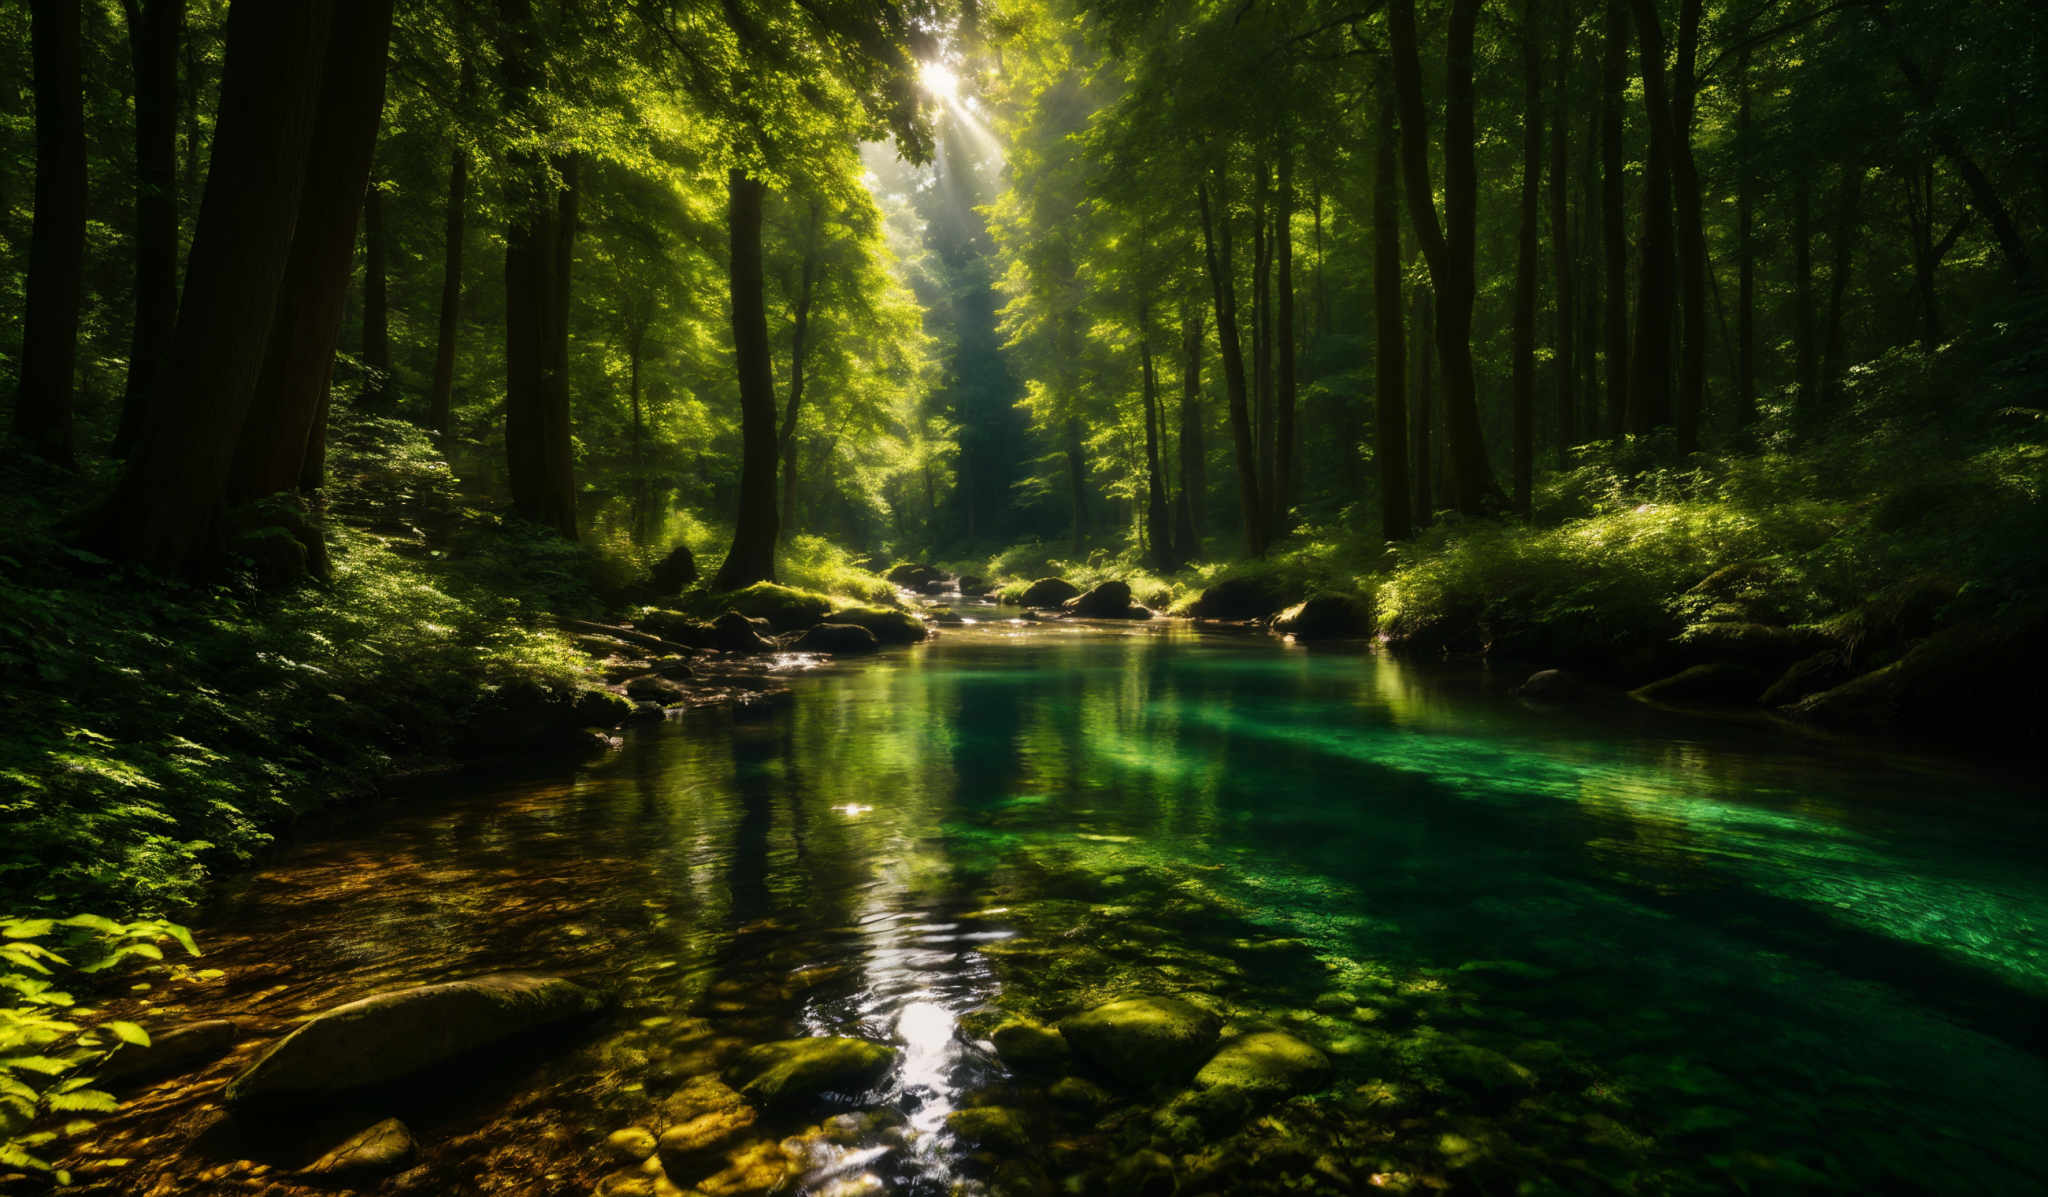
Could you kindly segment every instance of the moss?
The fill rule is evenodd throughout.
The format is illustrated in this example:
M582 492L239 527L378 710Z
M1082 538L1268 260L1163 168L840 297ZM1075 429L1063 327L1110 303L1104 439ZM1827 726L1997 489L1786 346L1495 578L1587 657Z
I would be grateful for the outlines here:
M803 629L820 622L839 604L829 595L770 582L758 582L737 591L701 594L692 604L693 609L708 615L733 609L750 618L766 619L776 633Z
M873 606L847 606L830 612L825 618L825 622L860 626L872 633L878 641L884 644L908 644L925 640L929 634L922 620L905 611Z

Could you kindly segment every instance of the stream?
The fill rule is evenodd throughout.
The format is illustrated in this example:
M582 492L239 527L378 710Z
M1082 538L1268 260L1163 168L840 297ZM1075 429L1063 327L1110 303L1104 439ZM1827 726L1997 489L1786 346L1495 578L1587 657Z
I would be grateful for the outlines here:
M142 1090L73 1153L77 1192L166 1194L331 1192L290 1173L357 1128L396 1114L421 1142L418 1165L365 1191L440 1193L1120 1193L1140 1153L1165 1156L1182 1192L2018 1193L2048 1191L2048 812L2035 779L1611 700L1547 707L1512 697L1515 677L1159 624L1110 627L989 621L865 661L792 673L787 701L702 710L638 732L602 758L413 781L386 804L345 812L226 890L187 977L132 999L151 1026L233 1015L249 1033L237 1052L203 1071ZM365 1104L250 1129L222 1112L219 1088L294 1020L381 989L502 971L560 972L617 999L602 1020ZM1218 1016L1226 1035L1277 1028L1329 1056L1328 1084L1197 1133L1171 1119L1173 1093L1067 1088L1005 1067L985 1038L1001 1015L1049 1023L1132 994L1176 994ZM839 1105L768 1116L691 1175L666 1175L609 1157L607 1135L672 1123L679 1094L751 1043L815 1035L856 1036L902 1049L878 1088ZM996 1107L1029 1133L969 1142L952 1113Z

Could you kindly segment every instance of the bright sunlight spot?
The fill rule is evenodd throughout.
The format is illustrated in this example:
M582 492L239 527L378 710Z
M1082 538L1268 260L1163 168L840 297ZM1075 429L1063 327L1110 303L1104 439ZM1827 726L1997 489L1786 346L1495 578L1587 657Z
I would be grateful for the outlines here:
M960 81L956 73L944 63L930 59L920 65L920 81L923 88L936 99L944 103L952 103L958 100Z

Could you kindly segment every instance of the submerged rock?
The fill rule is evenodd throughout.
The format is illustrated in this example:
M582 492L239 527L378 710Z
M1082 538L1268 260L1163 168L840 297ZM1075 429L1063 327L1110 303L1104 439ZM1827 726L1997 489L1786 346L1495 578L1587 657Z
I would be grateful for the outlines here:
M922 620L909 612L879 607L846 607L832 612L825 617L825 624L850 624L865 628L879 642L886 645L910 644L925 640L929 633Z
M388 1083L529 1032L594 1013L602 1003L594 993L563 978L524 974L500 974L379 994L326 1011L287 1035L225 1089L226 1101L238 1107L265 1100L312 1100L360 1088Z
M1356 638L1372 635L1374 627L1372 611L1365 603L1349 595L1324 594L1312 597L1280 614L1274 621L1274 629L1299 641Z
M1080 1077L1070 1076L1061 1079L1049 1088L1048 1097L1053 1103L1073 1113L1091 1115L1109 1106L1114 1100L1113 1095L1099 1085Z
M1064 1070L1069 1060L1069 1050L1065 1038L1058 1030L1023 1021L1016 1021L997 1028L991 1036L997 1054L1006 1066L1019 1073L1057 1073Z
M1543 701L1568 701L1583 697L1587 691L1586 685L1577 675L1563 669L1546 669L1533 674L1515 691L1518 696Z
M746 1050L726 1072L726 1080L755 1103L768 1108L805 1104L831 1094L853 1095L872 1087L893 1066L899 1054L896 1049L858 1039L838 1037L815 1037L762 1043Z
M1125 1197L1168 1197L1177 1192L1178 1184L1172 1160L1163 1153L1153 1150L1141 1150L1119 1161L1112 1169L1109 1177L1110 1191Z
M1050 577L1036 580L1024 591L1019 600L1020 605L1029 608L1057 608L1081 594L1079 588L1062 578Z
M641 1163L656 1152L657 1137L650 1131L642 1127L634 1126L615 1131L607 1137L605 1145L607 1152L620 1161L630 1164Z
M1488 1095L1506 1095L1532 1090L1537 1079L1532 1071L1499 1052L1468 1043L1446 1043L1432 1054L1431 1061L1438 1072L1448 1081L1468 1091Z
M1321 1050L1293 1036L1279 1031L1260 1031L1238 1037L1226 1043L1196 1074L1194 1083L1197 1090L1228 1091L1256 1100L1274 1100L1319 1089L1328 1082L1331 1071L1330 1060Z
M153 1033L148 1045L124 1044L101 1066L98 1079L109 1084L134 1084L178 1074L212 1061L227 1053L240 1038L240 1029L234 1021L212 1018Z
M676 682L655 674L649 673L629 680L624 686L626 694L631 700L648 701L665 704L679 702L688 697L688 690Z
M1027 1151L1032 1147L1032 1137L1022 1115L1016 1110L993 1106L971 1108L955 1111L946 1117L946 1126L961 1140L972 1147L1019 1153Z
M1058 1028L1078 1056L1119 1083L1134 1088L1148 1088L1161 1083L1183 1081L1193 1074L1217 1039L1221 1024L1215 1015L1178 998L1147 996L1116 1001L1064 1020Z
M383 1120L353 1136L325 1154L304 1170L306 1174L339 1177L362 1178L397 1171L409 1164L417 1153L417 1146L409 1129L397 1118Z
M876 636L866 628L854 623L818 623L804 632L790 647L798 651L842 655L865 655L879 650L880 644Z

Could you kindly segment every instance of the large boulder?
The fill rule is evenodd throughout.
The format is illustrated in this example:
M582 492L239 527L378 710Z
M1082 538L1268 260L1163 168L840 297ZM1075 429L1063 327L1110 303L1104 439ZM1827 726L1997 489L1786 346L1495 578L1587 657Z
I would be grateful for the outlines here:
M1291 636L1297 641L1357 638L1371 635L1374 629L1372 610L1357 598L1338 594L1324 594L1312 597L1288 609L1276 618L1273 626L1276 631Z
M712 648L715 635L713 626L710 622L682 612L659 608L642 611L634 620L635 626L669 643L692 648Z
M1238 1121L1284 1098L1322 1088L1331 1078L1329 1057L1312 1045L1280 1031L1261 1031L1243 1035L1226 1043L1196 1074L1191 1089L1174 1103L1174 1112L1190 1114L1211 1128Z
M1079 588L1062 578L1049 577L1040 579L1030 584L1019 598L1019 605L1029 608L1058 608L1080 594Z
M755 622L737 610L728 610L713 621L712 647L728 652L751 653L773 651L777 646L765 637Z
M646 584L656 595L675 595L698 579L698 568L693 555L687 544L679 544L651 568Z
M1280 611L1288 605L1287 599L1270 580L1256 578L1239 578L1220 581L1205 589L1186 610L1189 615L1198 619L1230 621L1261 619Z
M860 655L876 652L881 646L876 636L866 628L855 624L826 622L818 624L804 631L791 647L797 651L838 655Z
M894 1048L854 1038L816 1037L762 1043L744 1051L726 1071L725 1079L755 1104L772 1109L806 1105L830 1096L853 1097L873 1087L893 1066L899 1054Z
M1098 1071L1128 1088L1145 1089L1164 1083L1186 1081L1205 1058L1218 1037L1220 1022L1214 1015L1178 998L1142 996L1112 1002L1061 1021L1059 1028L1073 1052Z
M1645 685L1633 692L1636 697L1657 702L1752 703L1756 701L1770 682L1769 677L1750 666L1731 663L1694 665L1676 674Z
M870 606L842 607L828 614L824 622L830 624L852 624L866 629L878 641L887 646L921 642L930 635L922 620L906 611Z
M499 974L384 993L328 1010L288 1034L227 1086L225 1096L230 1105L317 1100L354 1090L393 1082L525 1034L592 1014L602 1005L596 994L563 978L528 974Z
M1078 617L1100 619L1150 619L1150 610L1134 603L1130 587L1122 581L1113 580L1102 583L1085 593L1067 600L1063 605L1066 611Z
M907 562L894 566L884 576L888 581L906 589L921 592L925 586L933 582L945 580L946 576L942 571L928 564Z
M994 1031L991 1038L998 1057L1014 1072L1058 1075L1066 1070L1070 1051L1062 1034L1058 1030L1019 1020L1004 1024Z
M1554 702L1571 701L1584 696L1587 691L1585 684L1576 674L1560 669L1545 669L1532 674L1516 691L1517 696L1541 701Z
M765 619L774 633L801 630L824 620L836 605L827 595L769 582L759 582L722 596L722 601L727 608L752 618Z

